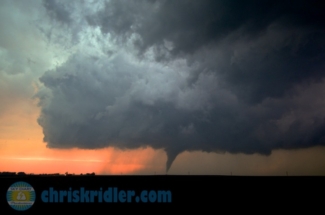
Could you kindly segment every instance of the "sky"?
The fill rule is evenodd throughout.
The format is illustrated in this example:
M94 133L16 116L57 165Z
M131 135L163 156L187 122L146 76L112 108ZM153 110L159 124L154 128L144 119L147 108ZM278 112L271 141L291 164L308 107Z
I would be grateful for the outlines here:
M20 1L0 0L0 172L9 171L32 173L57 173L138 174L243 175L325 175L325 23L324 6L316 1L269 0L265 1L215 0L188 1L154 0L127 0L86 1L42 0Z

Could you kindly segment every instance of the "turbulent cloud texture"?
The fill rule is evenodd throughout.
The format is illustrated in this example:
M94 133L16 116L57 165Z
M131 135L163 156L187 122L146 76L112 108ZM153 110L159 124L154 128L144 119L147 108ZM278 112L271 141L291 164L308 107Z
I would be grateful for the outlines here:
M324 6L312 1L224 1L218 0L186 1L167 1L141 0L135 1L113 0L100 4L80 2L73 5L64 1L43 1L43 6L49 17L57 26L49 35L63 35L71 39L51 41L60 44L70 41L72 53L66 61L44 74L39 80L45 85L38 94L42 111L39 121L44 133L44 139L51 148L100 148L110 146L129 149L148 146L165 149L168 156L167 171L179 152L195 150L251 154L258 153L269 155L273 149L292 149L325 144L325 104L323 98L325 87L323 79L325 70L325 41Z

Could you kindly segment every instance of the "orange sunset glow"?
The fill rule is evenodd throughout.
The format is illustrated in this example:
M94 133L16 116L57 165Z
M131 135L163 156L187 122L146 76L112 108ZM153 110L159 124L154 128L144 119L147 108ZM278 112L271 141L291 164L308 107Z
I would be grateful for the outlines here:
M37 118L39 114L39 110L33 100L20 101L1 116L2 123L0 128L1 133L0 140L0 171L21 172L38 174L49 173L57 173L64 174L67 172L71 174L81 174L93 172L97 174L131 174L137 171L150 167L149 162L158 154L165 160L163 152L159 153L150 148L124 151L112 148L108 148L93 150L71 149L51 149L46 147L46 143L43 142L43 135L41 127L37 123ZM163 163L158 166L154 166L155 170L159 169L163 172L165 167Z

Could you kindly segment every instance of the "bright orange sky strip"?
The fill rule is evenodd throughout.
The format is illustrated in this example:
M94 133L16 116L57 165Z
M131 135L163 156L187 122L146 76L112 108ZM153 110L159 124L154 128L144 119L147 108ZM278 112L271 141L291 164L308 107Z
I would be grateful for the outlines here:
M58 173L63 174L67 172L77 174L90 173L94 172L97 174L131 174L136 171L146 168L156 153L152 148L124 151L111 148L107 148L94 150L70 149L51 149L46 147L46 143L42 141L43 137L42 128L37 124L37 120L39 113L39 109L35 107L35 102L29 100L27 101L22 101L8 109L6 113L0 116L1 121L0 128L0 172L8 171L13 172L20 172L40 174L47 173ZM165 167L161 166L162 170Z

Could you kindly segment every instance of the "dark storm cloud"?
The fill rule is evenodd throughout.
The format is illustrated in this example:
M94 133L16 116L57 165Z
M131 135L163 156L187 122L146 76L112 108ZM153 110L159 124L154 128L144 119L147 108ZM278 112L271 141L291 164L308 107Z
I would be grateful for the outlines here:
M288 30L283 27L271 26L265 33L253 42L245 40L240 41L241 45L229 49L231 42L228 42L229 46L223 49L224 53L233 53L218 65L222 65L223 70L218 73L220 77L224 78L226 85L245 101L256 104L261 102L268 97L277 98L282 97L285 92L297 84L306 83L311 83L319 80L324 77L325 39L324 41L325 32L305 32L300 29L292 29Z
M203 48L208 48L212 49L216 46L223 46L224 62L210 65L204 64L199 70L220 68L220 64L225 67L222 75L225 79L237 93L245 89L249 92L242 97L251 102L260 102L266 97L273 97L282 96L284 92L297 83L308 80L318 80L324 74L325 40L325 23L324 6L317 1L265 1L218 1L214 0L192 1L149 1L141 0L131 2L125 1L109 1L101 11L95 15L89 16L87 20L91 25L100 26L103 32L115 34L119 37L137 33L141 37L135 42L141 53L153 46L157 49L156 56L157 60L166 58L165 51L175 56L194 55L197 61L197 51ZM229 66L236 50L230 45L224 46L224 39L229 44L240 42L249 44L264 37L267 43L280 38L272 38L272 33L282 31L282 35L275 35L284 39L272 47L252 47L247 53L242 62L234 62ZM166 41L172 42L172 48L166 50Z
M174 48L173 52L176 54L181 52L190 53L201 47L218 41L239 28L243 28L242 37L246 34L253 36L257 36L265 30L271 24L275 22L283 23L286 26L296 26L310 28L319 28L323 29L325 25L323 21L325 17L324 12L324 6L318 2L312 1L280 1L275 0L269 1L225 1L217 0L189 1L184 0L176 1L149 1L143 0L128 2L130 1L113 1L108 2L103 9L97 15L88 17L89 23L93 25L99 25L104 33L113 32L118 34L135 32L141 35L142 41L142 48L145 49L153 45L162 44L164 40L168 40L174 43Z
M165 148L169 156L174 156L185 150L229 150L235 152L245 147L233 148L226 146L236 139L233 135L224 134L224 130L228 129L230 133L234 133L231 129L237 123L247 120L240 112L240 108L236 106L236 99L223 90L213 85L216 81L213 76L201 75L193 90L187 87L184 79L176 73L163 67L142 65L128 62L127 58L122 55L118 55L111 59L105 57L101 59L91 58L87 55L77 54L54 71L48 71L40 80L51 93L40 92L39 97L42 103L42 114L38 121L43 128L46 141L49 147L60 148L80 147L85 148L98 148L108 146L115 146L121 148L134 148L149 145L155 148ZM243 146L249 143L244 136L247 127L235 129L234 134L242 135L241 143L245 142ZM257 151L269 153L269 149L261 149ZM211 110L215 111L209 116ZM231 114L238 111L237 115ZM214 139L217 135L219 139Z
M324 7L312 1L298 1L291 3L287 1L162 1L148 1L108 1L98 13L83 16L90 26L99 27L104 35L109 34L123 44L131 40L143 58L139 61L122 52L107 56L91 57L81 51L74 55L65 63L56 69L45 73L40 80L44 83L46 91L40 92L42 112L39 123L43 128L44 138L49 147L58 148L78 147L83 148L97 148L111 146L122 148L137 148L143 146L165 149L168 155L167 170L177 155L185 150L220 151L234 153L258 153L269 155L273 149L289 149L310 147L316 145L324 145L325 120L325 105L321 98L324 93L325 52ZM152 50L156 61L151 61L143 57ZM69 23L64 14L60 21ZM58 7L52 4L51 10Z
M239 103L237 99L230 93L213 85L218 82L211 75L201 76L193 88L188 88L182 78L157 68L129 63L127 58L122 55L111 59L105 57L102 59L90 58L86 55L79 54L74 56L66 63L54 71L49 71L40 79L51 93L38 95L42 102L42 114L39 120L45 135L44 139L51 148L69 148L73 147L88 148L100 148L110 146L127 149L148 146L155 148L164 148L167 152L168 157L167 168L169 168L172 162L179 153L186 150L221 151L235 153L252 153L270 154L273 149L282 148L301 148L321 144L324 138L324 107L324 103L317 104L320 98L311 99L310 94L317 92L324 92L325 87L318 86L306 95L302 94L302 98L288 98L281 100L269 100L258 106L251 106ZM310 103L302 109L304 102ZM290 115L290 108L296 112ZM285 114L289 114L289 122L285 122L288 118Z

